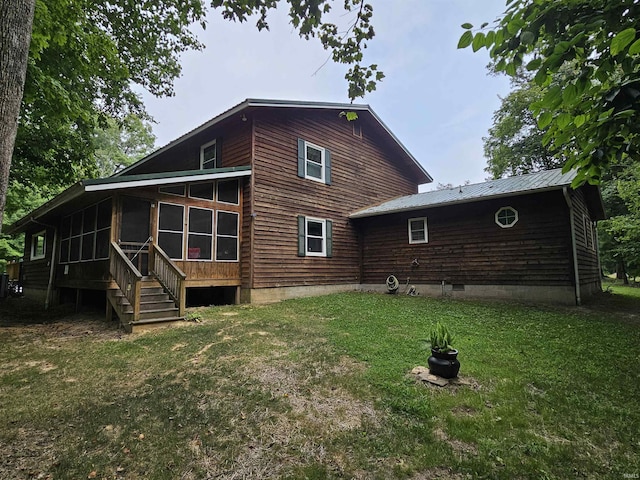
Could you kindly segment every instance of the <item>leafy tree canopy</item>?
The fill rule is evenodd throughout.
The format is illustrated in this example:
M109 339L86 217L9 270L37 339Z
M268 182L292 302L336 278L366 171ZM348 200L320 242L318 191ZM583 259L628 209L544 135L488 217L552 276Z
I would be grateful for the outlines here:
M458 48L470 47L475 51L484 47L488 49L496 70L515 77L521 66L532 73L535 83L542 87L548 87L543 98L530 106L539 127L545 130L542 141L566 158L565 169L578 168L578 176L573 184L578 185L585 182L598 183L607 165L628 156L637 162L640 153L640 5L636 0L514 0L509 2L503 15L491 27L487 22L476 29L469 23L461 25L465 30L459 41ZM567 65L576 67L563 83L552 85L554 75Z
M363 65L363 50L375 34L371 21L374 9L363 0L345 0L342 9L351 15L351 23L342 28L325 20L335 4L329 0L289 0L280 3L276 0L157 0L146 1L114 0L107 2L96 0L34 0L33 29L25 17L24 25L10 24L4 15L0 19L1 31L9 34L6 39L28 31L32 31L24 89L15 144L2 151L1 165L11 165L10 175L18 184L30 188L46 185L52 190L70 184L79 179L99 175L95 157L96 148L94 132L108 127L110 117L122 122L130 113L145 118L144 106L134 88L140 86L157 96L172 95L173 80L180 75L180 56L183 51L204 49L194 32L193 25L206 26L206 14L212 9L220 11L225 19L243 22L254 19L259 30L268 29L268 14L279 6L288 5L290 22L302 38L316 37L330 52L334 61L351 65L346 75L349 98L354 99L372 91L384 76L375 65ZM18 88L0 86L0 113L11 101ZM17 51L1 38L2 58ZM8 181L4 168L0 184L0 196L4 197ZM16 113L6 110L6 120L16 118ZM0 198L0 221L4 210L4 198ZM21 66L20 60L14 58L12 65Z

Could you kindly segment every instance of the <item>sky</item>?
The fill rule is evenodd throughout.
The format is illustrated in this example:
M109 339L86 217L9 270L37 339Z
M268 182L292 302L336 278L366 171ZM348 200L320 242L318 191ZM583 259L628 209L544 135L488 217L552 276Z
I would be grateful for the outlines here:
M377 33L365 52L364 64L376 63L386 76L374 92L355 102L368 104L434 179L434 183L420 187L422 191L434 189L438 183L456 185L481 182L487 179L482 137L487 136L494 112L510 88L508 78L487 75L488 53L485 48L475 53L469 48L460 51L456 47L465 21L477 26L484 22L492 22L505 10L505 0L369 0L374 10L372 22ZM200 30L198 37L206 46L205 51L187 52L181 57L182 75L175 83L173 97L159 99L145 93L143 98L148 111L155 120L154 130L159 148L248 98L318 101L349 103L345 74L348 67L332 63L317 39L303 40L289 23L284 5L269 17L270 31L257 32L255 21L242 24L226 21L216 12L210 13L206 30ZM351 18L337 14L332 21L345 26ZM342 1L333 2L334 9L341 9Z

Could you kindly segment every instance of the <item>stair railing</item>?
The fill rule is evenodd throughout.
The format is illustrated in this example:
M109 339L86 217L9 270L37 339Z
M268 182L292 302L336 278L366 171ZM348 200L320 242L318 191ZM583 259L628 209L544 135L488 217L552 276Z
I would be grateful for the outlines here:
M150 264L152 267L152 273L174 301L179 310L179 316L184 316L186 303L186 290L185 283L186 275L169 257L157 244L151 242L149 246Z
M110 251L110 272L114 280L133 309L133 321L139 320L140 312L140 304L142 275L115 242L111 242Z

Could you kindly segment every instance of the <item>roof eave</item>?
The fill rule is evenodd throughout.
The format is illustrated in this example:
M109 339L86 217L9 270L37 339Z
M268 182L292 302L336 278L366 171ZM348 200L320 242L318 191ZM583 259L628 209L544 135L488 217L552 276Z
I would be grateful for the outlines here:
M380 211L370 213L366 213L367 209L355 212L349 215L349 219L356 219L387 215L443 207L494 199L505 198L536 193L540 193L557 190L560 190L567 185L558 185L543 188L527 190L516 192L511 192L463 199L426 205L404 207L392 210Z
M4 233L11 235L21 233L28 224L35 222L55 209L76 198L83 194L85 191L85 187L84 182L80 181L68 188L58 195L39 207L7 227L6 231Z
M261 99L246 99L246 100L183 135L130 166L113 175L113 177L119 177L151 160L161 154L169 150L178 144L189 139L248 108L253 107L288 108L327 109L342 109L356 111L366 111L372 116L415 165L419 171L425 178L427 183L433 182L433 179L426 170L391 131L376 113L372 110L370 106L365 104L349 104L326 102L311 102Z

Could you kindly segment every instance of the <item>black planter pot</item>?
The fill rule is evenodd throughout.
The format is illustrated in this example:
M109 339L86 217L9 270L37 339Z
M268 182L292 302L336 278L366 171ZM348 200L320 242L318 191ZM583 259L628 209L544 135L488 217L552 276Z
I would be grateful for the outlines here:
M460 363L457 359L458 350L454 350L444 353L442 353L437 350L431 349L432 355L429 357L428 362L430 373L448 379L457 377L460 367Z

